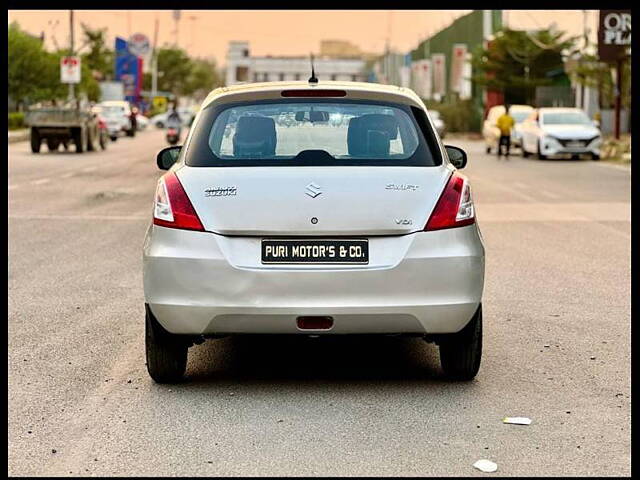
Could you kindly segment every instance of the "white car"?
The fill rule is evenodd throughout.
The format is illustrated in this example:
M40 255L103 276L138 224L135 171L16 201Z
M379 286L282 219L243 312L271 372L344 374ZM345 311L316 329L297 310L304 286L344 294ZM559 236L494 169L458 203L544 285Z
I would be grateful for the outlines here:
M169 111L156 115L150 118L150 123L158 128L162 129L167 126L167 120L169 113ZM178 108L178 113L182 122L183 126L188 126L190 123L194 115L193 109L189 108Z
M582 109L574 108L538 108L523 123L521 128L522 136L522 146L523 156L527 157L531 154L536 154L539 159L545 159L550 156L563 155L569 155L576 160L580 154L589 154L593 160L600 158L600 150L602 143L601 131Z
M325 335L356 334L412 335L438 344L443 372L454 379L471 380L479 369L482 347L482 298L484 279L484 246L476 220L469 182L458 170L466 165L466 154L460 148L443 145L421 99L410 89L367 83L345 82L275 82L216 89L206 98L183 147L166 147L157 156L158 167L166 171L157 184L154 210L143 245L143 279L146 314L146 353L148 373L156 382L174 382L183 378L189 346L210 337L240 334L270 334ZM295 120L290 126L277 125L283 115ZM340 113L340 125L326 121Z
M143 115L138 113L137 115L136 113L136 120L137 130L140 131L145 130L148 126L150 122L150 121L147 117Z
M485 141L486 153L491 153L492 149L497 149L500 136L500 131L496 124L498 118L505 113L505 105L497 105L490 108L483 124L482 133ZM509 113L514 119L515 123L511 133L511 147L521 147L521 127L522 123L531 113L534 109L532 106L515 104L510 106Z
M133 137L135 134L135 130L132 125L131 118L131 107L129 101L106 101L100 103L101 113L106 122L109 135L114 142L123 131L128 136Z

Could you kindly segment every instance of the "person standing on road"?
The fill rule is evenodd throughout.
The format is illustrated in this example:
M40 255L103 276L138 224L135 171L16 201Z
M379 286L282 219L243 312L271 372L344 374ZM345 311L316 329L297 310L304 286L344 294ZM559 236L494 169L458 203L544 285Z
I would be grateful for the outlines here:
M498 159L502 154L502 144L506 145L506 151L505 158L509 156L511 133L512 128L515 124L515 120L509 113L510 106L505 104L505 113L500 116L497 120L496 124L500 131L500 137L497 151Z

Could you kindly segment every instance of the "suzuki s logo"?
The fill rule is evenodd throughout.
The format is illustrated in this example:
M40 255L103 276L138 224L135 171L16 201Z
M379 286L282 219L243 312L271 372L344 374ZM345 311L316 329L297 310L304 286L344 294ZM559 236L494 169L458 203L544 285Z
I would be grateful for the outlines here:
M316 198L318 196L322 194L321 187L312 182L312 183L308 184L306 187L305 193L312 198Z

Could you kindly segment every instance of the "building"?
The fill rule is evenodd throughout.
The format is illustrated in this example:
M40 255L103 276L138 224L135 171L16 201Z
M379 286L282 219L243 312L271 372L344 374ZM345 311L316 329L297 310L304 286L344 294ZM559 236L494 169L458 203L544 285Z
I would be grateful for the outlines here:
M309 56L294 57L290 56L268 56L256 57L250 55L249 43L244 41L231 41L229 45L226 60L226 86L242 83L247 83L271 81L286 81L290 80L307 81L311 74L311 65ZM314 59L316 77L320 80L353 81L366 81L365 60L362 56L333 56L321 55ZM335 45L329 45L330 50L335 49Z

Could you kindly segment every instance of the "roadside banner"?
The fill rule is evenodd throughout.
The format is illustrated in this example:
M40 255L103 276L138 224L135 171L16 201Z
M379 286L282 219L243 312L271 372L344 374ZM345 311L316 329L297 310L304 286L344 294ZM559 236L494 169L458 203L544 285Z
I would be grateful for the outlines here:
M400 86L403 87L409 87L410 83L410 76L411 74L410 67L406 66L402 65L404 66L401 66L399 71L400 77Z
M60 73L61 83L74 84L80 83L81 79L81 59L76 56L68 56L60 58Z
M140 100L141 85L142 77L142 63L139 57L130 53L128 42L120 37L116 37L115 48L116 52L115 67L115 80L123 82L124 90L125 100L135 104Z
M424 99L430 99L432 94L432 71L431 60L423 59L412 63L412 78L414 89L419 96Z
M446 59L445 54L438 53L431 56L433 72L433 95L438 97L440 100L446 93L446 74L445 65Z
M467 48L466 44L454 44L453 46L451 66L450 85L451 92L461 93L463 86L463 76L464 64L466 60Z

